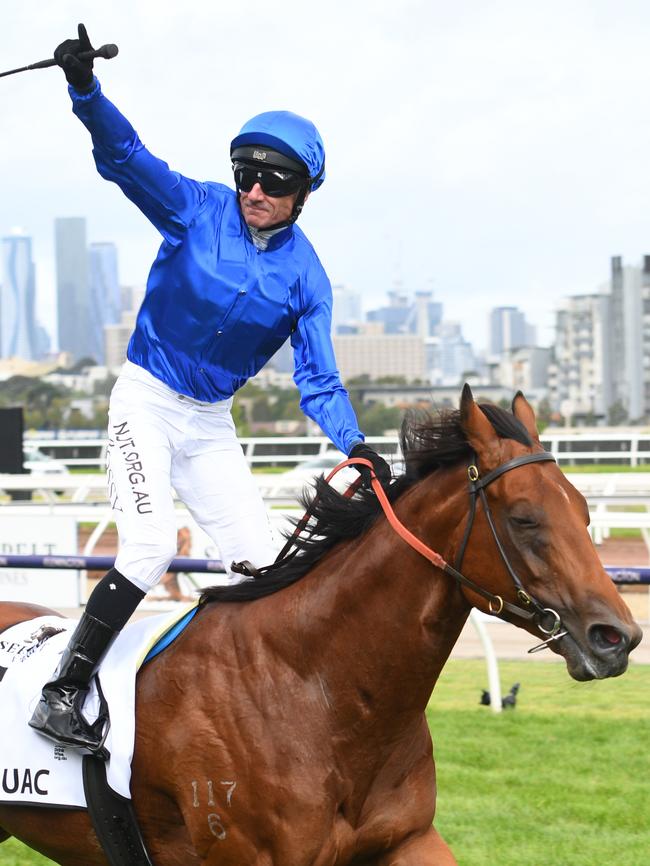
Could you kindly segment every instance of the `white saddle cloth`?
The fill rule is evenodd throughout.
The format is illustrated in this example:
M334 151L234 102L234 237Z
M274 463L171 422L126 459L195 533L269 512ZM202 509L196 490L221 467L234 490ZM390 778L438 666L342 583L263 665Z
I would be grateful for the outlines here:
M34 731L27 724L39 699L43 684L50 679L77 621L49 616L26 621L0 633L0 803L77 807L86 807L82 776L82 753L72 748L58 745ZM107 766L107 782L115 792L130 800L130 767L135 737L135 675L149 650L193 605L189 605L177 611L145 618L126 627L115 641L101 664L99 676L102 691L108 703L111 722L106 744L111 756ZM94 682L84 707L84 714L91 723L98 716L99 700Z

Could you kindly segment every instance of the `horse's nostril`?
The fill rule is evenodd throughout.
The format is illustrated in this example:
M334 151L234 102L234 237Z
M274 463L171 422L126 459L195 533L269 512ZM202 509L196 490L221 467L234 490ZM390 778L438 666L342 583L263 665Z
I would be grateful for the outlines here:
M619 630L611 626L605 625L599 625L593 627L590 631L591 642L598 648L602 650L608 650L615 649L625 644L625 637Z

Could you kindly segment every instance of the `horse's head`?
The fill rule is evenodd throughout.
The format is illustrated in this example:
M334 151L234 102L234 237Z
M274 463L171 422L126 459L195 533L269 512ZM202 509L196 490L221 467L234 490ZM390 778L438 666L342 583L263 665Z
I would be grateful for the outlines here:
M600 561L587 529L589 514L586 502L553 461L532 457L543 454L533 410L520 392L513 401L513 413L528 434L530 444L499 436L466 385L461 400L460 422L466 438L475 453L478 479L472 495L478 498L476 520L468 546L462 571L505 600L536 613L534 619L526 621L503 610L503 616L546 640L556 627L548 646L565 658L570 675L579 681L620 675L626 670L629 652L640 642L641 632ZM469 592L472 603L484 608L486 604ZM552 613L542 614L544 608L558 614L559 622ZM511 468L502 469L511 460ZM519 580L524 593L517 588Z

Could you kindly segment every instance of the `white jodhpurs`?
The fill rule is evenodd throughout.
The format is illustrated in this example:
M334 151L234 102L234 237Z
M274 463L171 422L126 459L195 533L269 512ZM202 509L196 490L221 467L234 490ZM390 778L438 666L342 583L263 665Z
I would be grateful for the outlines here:
M117 570L146 593L158 582L176 554L177 528L173 490L188 509L196 522L218 547L225 567L229 569L231 562L247 559L257 566L271 563L277 552L265 506L243 454L231 415L232 398L215 404L202 403L176 393L143 369L127 361L114 387L110 398L107 459L108 492L119 535L119 549L115 564Z

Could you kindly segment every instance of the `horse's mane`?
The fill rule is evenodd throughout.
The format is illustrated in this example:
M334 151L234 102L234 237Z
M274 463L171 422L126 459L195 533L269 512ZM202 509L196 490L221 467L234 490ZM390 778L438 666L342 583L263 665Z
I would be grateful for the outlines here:
M322 475L315 480L312 492L301 497L301 505L306 509L311 508L312 514L308 527L294 542L294 553L281 563L260 575L231 586L213 586L203 590L200 602L218 601L222 602L251 601L274 593L298 581L330 550L339 542L357 537L367 531L382 509L373 491L361 489L353 498L346 498L327 483ZM462 429L459 410L443 410L436 413L422 412L407 412L403 422L400 437L401 449L405 459L405 473L392 480L387 492L388 499L392 502L420 480L438 469L451 466L470 457L473 453ZM494 404L480 403L480 407L499 437L512 439L529 447L532 443L526 429L515 416Z

